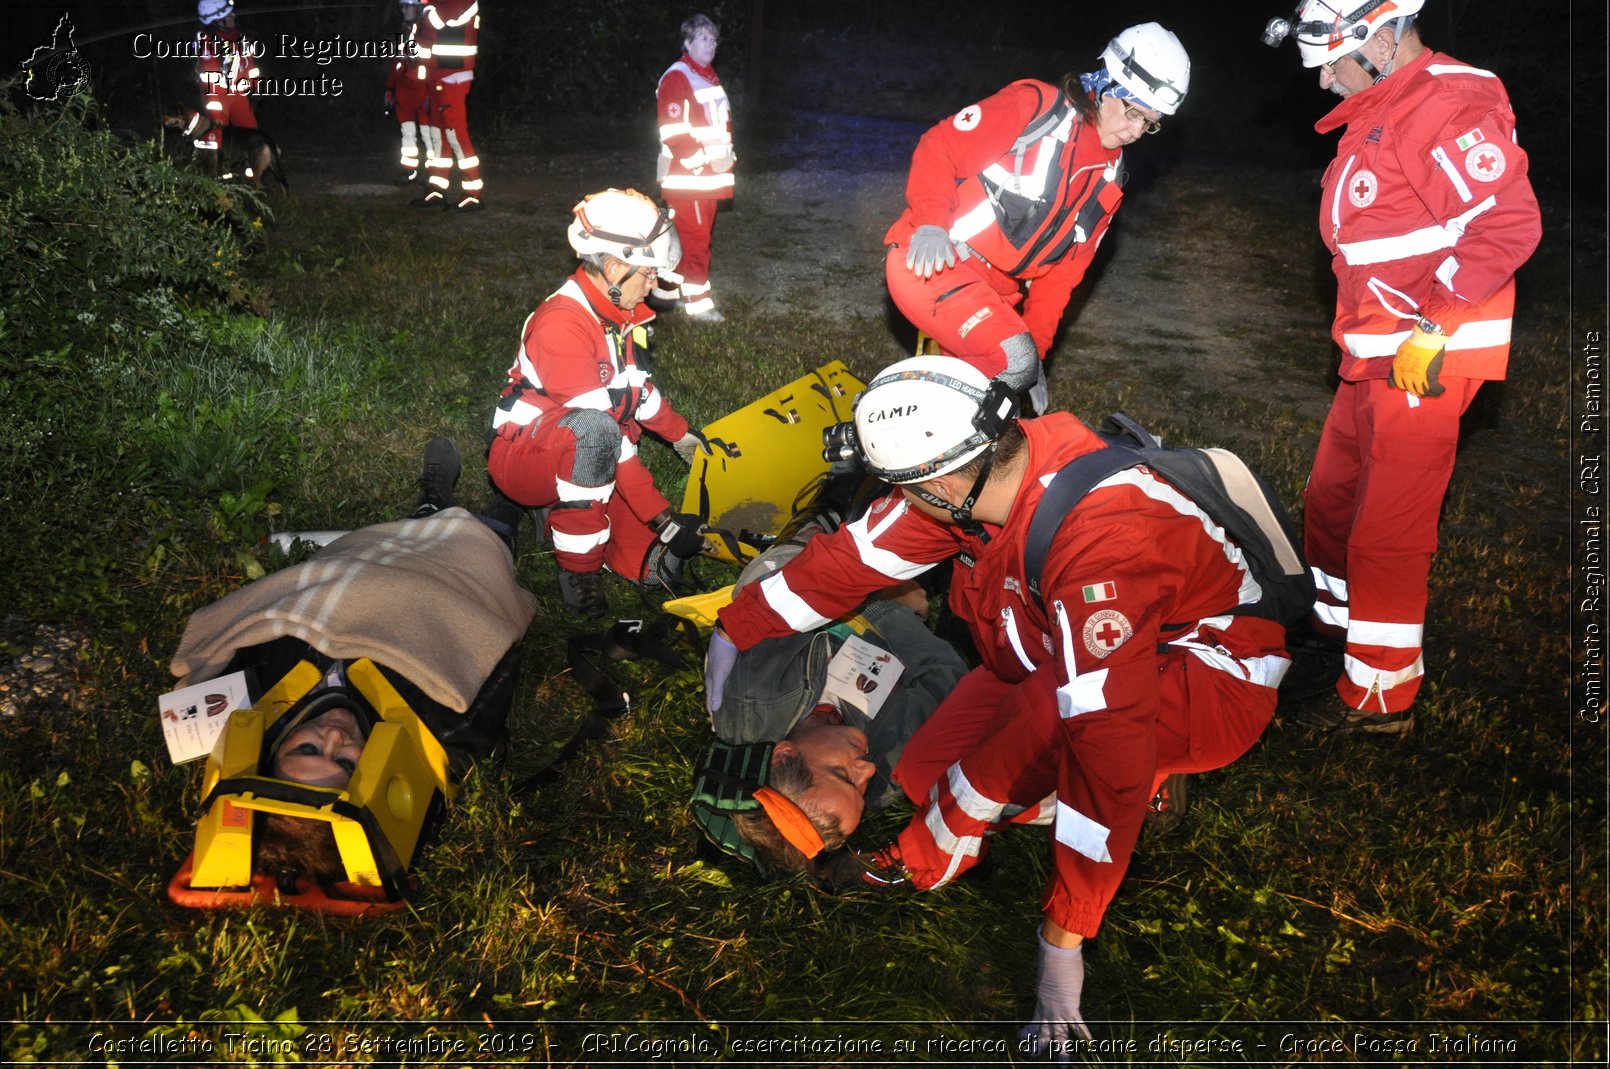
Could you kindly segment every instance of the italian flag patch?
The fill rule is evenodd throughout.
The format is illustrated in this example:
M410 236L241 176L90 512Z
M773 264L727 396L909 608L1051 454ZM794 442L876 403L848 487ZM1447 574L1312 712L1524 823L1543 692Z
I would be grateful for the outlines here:
M1087 604L1114 600L1116 596L1115 584L1111 581L1097 584L1082 586L1083 601Z
M1456 145L1459 150L1466 150L1479 143L1485 140L1484 136L1478 127L1457 138Z

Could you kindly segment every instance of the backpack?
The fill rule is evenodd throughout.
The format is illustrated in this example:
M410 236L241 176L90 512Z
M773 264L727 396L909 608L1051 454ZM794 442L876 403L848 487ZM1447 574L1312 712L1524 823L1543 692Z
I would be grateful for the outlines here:
M1118 412L1109 417L1097 432L1108 444L1067 464L1052 478L1033 516L1024 549L1025 583L1036 604L1045 609L1040 586L1046 555L1062 522L1090 490L1113 474L1143 464L1201 508L1239 547L1263 592L1259 601L1230 610L1230 615L1251 615L1275 620L1289 627L1308 615L1315 601L1315 582L1294 538L1295 526L1271 489L1234 454L1218 448L1169 448L1126 413Z

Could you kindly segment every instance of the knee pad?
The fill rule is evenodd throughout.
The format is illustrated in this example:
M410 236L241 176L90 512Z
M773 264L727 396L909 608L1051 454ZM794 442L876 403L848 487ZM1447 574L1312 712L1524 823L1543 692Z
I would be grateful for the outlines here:
M1001 342L1000 346L1006 358L1006 368L998 377L1015 391L1021 392L1035 385L1039 377L1040 358L1030 333L1025 332L1008 337Z
M609 413L592 409L575 409L567 412L561 417L559 425L572 433L576 443L573 467L567 480L581 486L600 487L614 480L622 433L619 425Z

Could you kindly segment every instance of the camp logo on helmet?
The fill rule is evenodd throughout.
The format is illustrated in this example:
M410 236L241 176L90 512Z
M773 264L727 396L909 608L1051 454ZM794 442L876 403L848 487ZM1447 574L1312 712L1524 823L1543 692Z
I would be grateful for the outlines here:
M870 412L865 419L869 423L877 422L892 418L898 418L912 415L918 410L919 406L914 404Z

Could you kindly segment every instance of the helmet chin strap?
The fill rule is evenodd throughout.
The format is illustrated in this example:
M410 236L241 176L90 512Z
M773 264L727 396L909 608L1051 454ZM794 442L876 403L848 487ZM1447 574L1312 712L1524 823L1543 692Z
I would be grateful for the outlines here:
M981 493L992 471L997 443L992 442L984 453L979 473L965 499L959 504L955 504L919 486L908 487L912 493L928 504L948 512L956 523L966 534L987 543L990 538L981 523L973 518L971 511Z
M1398 53L1402 37L1409 20L1405 18L1394 19L1394 39L1392 53L1388 58L1384 69L1378 69L1362 55L1362 46L1352 57L1372 79L1372 84L1378 84L1392 72Z
M638 271L637 265L626 264L628 269L618 282L609 284L606 293L615 306L619 308L622 295L621 286L631 279ZM618 261L624 263L626 261Z

